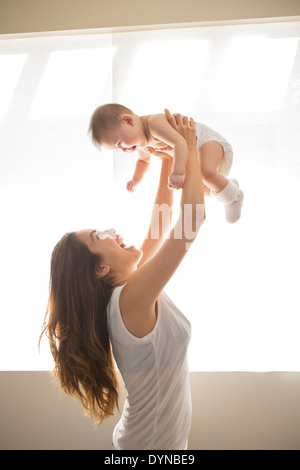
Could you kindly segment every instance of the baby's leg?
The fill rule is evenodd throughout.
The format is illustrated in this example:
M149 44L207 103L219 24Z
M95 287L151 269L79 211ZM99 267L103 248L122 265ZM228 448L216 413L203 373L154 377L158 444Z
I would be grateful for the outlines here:
M202 176L205 185L212 190L217 193L223 190L226 186L228 182L227 178L222 175L218 173L218 171L221 165L224 153L223 147L218 143L214 141L210 141L203 144L200 149L200 156Z
M216 142L211 141L202 145L200 149L200 155L201 167L204 184L211 189L211 193L217 200L225 205L226 220L230 223L234 223L240 218L244 195L242 191L239 188L238 182L235 180L229 180L224 176L218 173L218 171L221 165L224 153L223 147Z

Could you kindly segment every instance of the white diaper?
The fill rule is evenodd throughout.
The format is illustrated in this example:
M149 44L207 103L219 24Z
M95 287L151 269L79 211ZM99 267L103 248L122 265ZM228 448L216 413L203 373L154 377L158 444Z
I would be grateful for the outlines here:
M222 135L205 125L200 123L196 123L197 146L198 150L205 142L214 141L218 143L222 146L224 150L224 154L223 159L221 165L218 172L224 176L228 175L232 165L233 157L233 151L232 147Z

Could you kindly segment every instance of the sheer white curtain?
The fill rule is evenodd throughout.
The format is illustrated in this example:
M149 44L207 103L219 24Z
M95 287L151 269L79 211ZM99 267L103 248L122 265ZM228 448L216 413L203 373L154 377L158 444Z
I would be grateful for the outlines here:
M199 237L165 290L192 323L192 339L190 347L190 370L300 370L299 315L299 249L300 119L300 23L291 22L174 29L114 34L98 34L7 39L0 42L0 115L1 213L1 320L0 369L5 370L49 370L53 364L45 341L39 356L37 343L47 300L50 258L53 247L65 232L90 227L108 228L114 226L129 243L139 244L145 235L159 174L159 163L154 157L149 173L134 194L127 193L125 187L134 167L135 157L96 151L87 135L89 117L95 107L106 102L120 102L139 114L160 113L165 108L190 115L225 135L234 148L234 162L231 175L239 180L246 196L241 220L233 226L227 224L221 207L214 200L207 199L207 219Z

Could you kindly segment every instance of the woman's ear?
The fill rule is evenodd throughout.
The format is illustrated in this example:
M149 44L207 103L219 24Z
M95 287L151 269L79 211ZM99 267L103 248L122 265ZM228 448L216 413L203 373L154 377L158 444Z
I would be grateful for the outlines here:
M97 278L101 278L106 276L110 271L110 267L108 266L104 266L98 265L95 270Z

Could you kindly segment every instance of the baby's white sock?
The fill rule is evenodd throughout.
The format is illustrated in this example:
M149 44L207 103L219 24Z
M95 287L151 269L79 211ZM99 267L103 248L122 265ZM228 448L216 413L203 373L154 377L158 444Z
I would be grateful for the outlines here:
M241 210L243 203L244 196L243 192L239 189L239 185L237 180L231 179L233 180L228 180L228 184L226 186L222 191L218 193L212 192L214 197L225 205L225 209L226 219L229 223L234 223L239 219L241 214Z
M212 195L219 201L225 204L229 204L235 201L237 197L239 192L239 188L238 184L236 180L228 180L227 184L223 190L217 193L214 191L212 191Z

